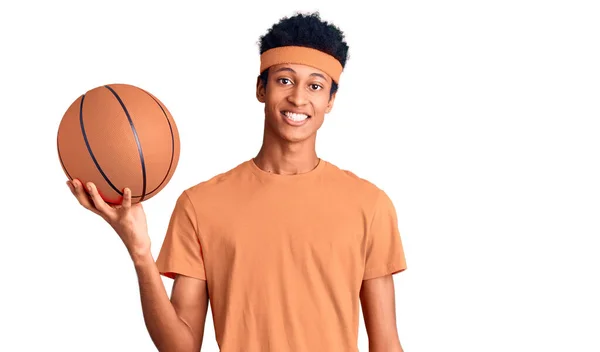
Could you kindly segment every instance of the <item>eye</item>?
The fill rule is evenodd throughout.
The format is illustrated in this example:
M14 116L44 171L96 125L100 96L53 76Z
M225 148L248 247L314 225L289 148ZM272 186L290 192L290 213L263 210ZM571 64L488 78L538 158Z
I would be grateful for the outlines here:
M310 88L313 90L317 91L323 88L321 85L317 84L312 84L311 83Z
M290 79L286 78L279 78L278 81L279 82L285 85L290 84L292 83Z

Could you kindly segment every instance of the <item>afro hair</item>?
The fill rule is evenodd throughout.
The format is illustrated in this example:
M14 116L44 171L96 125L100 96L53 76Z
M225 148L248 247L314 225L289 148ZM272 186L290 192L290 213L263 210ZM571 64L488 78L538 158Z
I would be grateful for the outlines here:
M334 57L345 67L348 56L349 47L345 41L343 32L339 28L332 24L322 20L318 12L314 12L307 14L297 13L291 17L285 17L271 27L266 34L260 37L259 45L261 54L270 49L285 46L303 46L319 50ZM260 74L261 82L266 86L268 79L268 69ZM330 94L332 95L337 91L338 87L337 83L333 82Z

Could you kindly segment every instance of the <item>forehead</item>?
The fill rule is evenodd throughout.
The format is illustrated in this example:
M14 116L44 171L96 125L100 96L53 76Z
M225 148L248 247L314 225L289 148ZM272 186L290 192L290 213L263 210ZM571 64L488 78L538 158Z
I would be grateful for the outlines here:
M280 72L293 74L297 76L308 77L319 77L324 79L328 82L331 82L331 77L323 71L315 67L301 64L279 64L270 67L270 73L275 73Z

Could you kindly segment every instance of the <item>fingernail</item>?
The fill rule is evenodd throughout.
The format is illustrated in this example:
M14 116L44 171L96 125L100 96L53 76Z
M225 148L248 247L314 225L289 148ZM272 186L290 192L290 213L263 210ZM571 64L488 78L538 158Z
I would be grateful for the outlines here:
M88 191L90 191L91 193L92 189L92 186L88 184L87 187Z

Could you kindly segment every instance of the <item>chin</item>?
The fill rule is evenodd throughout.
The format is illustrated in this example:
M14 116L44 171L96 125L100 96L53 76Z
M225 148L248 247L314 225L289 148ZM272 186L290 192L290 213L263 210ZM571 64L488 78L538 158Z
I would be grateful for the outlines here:
M300 133L299 131L295 133L289 133L289 131L280 131L279 136L279 138L289 143L300 143L312 139L310 138L314 136L314 134L308 133Z

